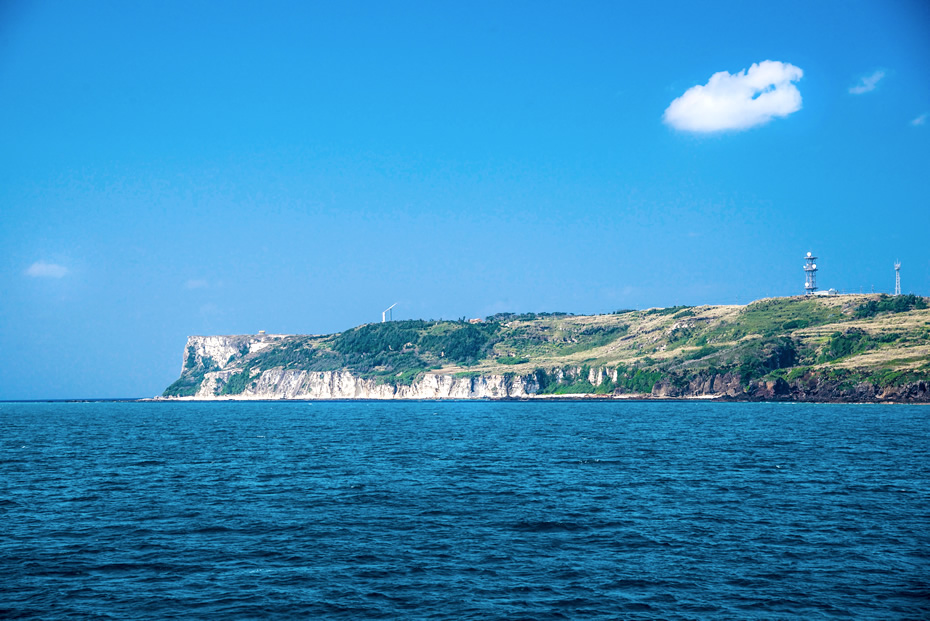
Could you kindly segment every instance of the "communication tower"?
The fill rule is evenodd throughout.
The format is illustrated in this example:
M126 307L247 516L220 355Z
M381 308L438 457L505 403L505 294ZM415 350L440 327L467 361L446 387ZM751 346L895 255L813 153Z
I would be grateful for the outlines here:
M894 265L895 269L895 290L894 295L901 295L900 271L901 265L900 261L896 261Z
M817 266L815 261L818 257L812 256L811 251L806 253L804 269L806 278L805 283L805 295L812 295L817 291L816 278Z

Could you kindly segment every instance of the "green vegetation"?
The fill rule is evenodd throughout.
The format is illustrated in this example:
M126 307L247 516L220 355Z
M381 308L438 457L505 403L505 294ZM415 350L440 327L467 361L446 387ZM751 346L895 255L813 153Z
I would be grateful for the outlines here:
M651 393L654 387L663 377L663 373L655 369L642 368L638 367L627 367L623 365L617 367L617 376L616 387L627 393L635 393L646 394Z
M180 378L170 385L162 394L164 396L187 397L195 395L199 389L205 377L206 373L216 370L218 368L214 361L209 356L202 358L200 367L197 366L193 347L188 347L185 361L184 370Z
M575 316L572 313L558 312L524 313L518 314L503 312L487 317L486 321L491 322L504 323L514 321L534 321L538 319L555 318Z
M460 364L471 365L487 355L495 340L495 336L500 327L498 323L466 324L456 326L445 326L443 330L438 332L434 330L426 333L421 338L418 345L429 356L434 358L439 357Z
M889 333L877 335L871 335L863 330L856 328L851 328L841 332L833 332L819 360L821 362L829 362L851 356L876 348L885 343L891 343L898 339L900 335L896 333Z
M227 382L217 394L222 395L237 395L242 393L248 386L251 382L251 369L247 365L241 372L231 375Z
M676 327L670 331L667 337L667 347L673 349L686 344L691 340L694 334L694 329L685 327Z
M683 305L664 308L655 308L649 309L643 312L644 316L659 315L688 316L693 315L692 307Z
M420 337L420 331L430 326L430 323L422 320L410 320L406 321L395 321L364 325L344 332L336 336L331 343L332 349L343 354L360 354L375 355L390 352L398 352L404 349L408 344L413 347Z
M574 342L558 347L556 351L562 355L568 355L601 347L608 344L627 333L630 325L624 324L613 326L594 326L582 329L573 335Z
M196 358L195 351L193 346L188 346L186 350L186 354L184 368L185 370L189 370L193 369L196 365Z
M930 364L925 364L919 367L906 369L884 368L870 371L859 369L831 368L824 372L823 376L834 382L838 382L840 386L847 389L852 388L860 384L870 384L880 389L899 386L927 380L930 376Z
M868 379L875 384L883 388L891 386L900 386L921 381L926 381L930 374L930 366L926 366L919 369L913 370L888 370L887 372L871 375Z
M334 351L347 355L370 356L380 356L401 352L413 352L428 359L440 358L463 364L473 364L487 353L495 335L500 326L496 323L473 324L462 322L430 322L419 320L412 320L365 325L339 334L332 341L331 346Z
M717 375L726 375L730 388L740 384L748 394L761 382L776 379L813 386L824 379L855 388L859 382L879 387L896 386L930 378L930 314L926 299L916 296L798 297L761 300L745 306L684 306L592 316L577 316L564 313L496 314L484 322L407 320L364 325L335 335L275 337L261 349L240 340L229 343L234 349L222 368L227 379L216 391L221 395L241 395L261 373L273 370L318 372L345 370L360 378L396 385L408 385L437 370L461 379L498 374L517 382L514 370L532 363L541 395L602 394L650 394L660 382L673 395L695 381L702 384ZM194 346L186 349L181 377L166 390L164 395L187 396L197 393L207 373L219 369L212 359L198 359Z
M898 361L893 360L873 371L866 377L866 381L880 387L899 386L920 381L927 381L930 377L930 357L925 356L921 358L925 364L915 368L901 368L896 365L913 361L914 360Z
M722 346L710 346L704 345L693 351L683 355L683 360L697 360L706 358L724 349Z
M290 368L301 368L306 369L312 366L314 359L321 355L308 342L299 340L284 341L279 345L261 350L251 359L250 364L262 371L277 367Z
M882 294L878 300L871 300L859 306L855 311L855 318L870 318L882 313L900 313L912 310L922 310L928 307L925 298L911 294L895 296L890 296Z
M865 351L872 346L872 341L867 332L860 329L852 328L842 332L834 332L831 336L820 359L821 362L833 361L838 359Z
M199 389L204 378L204 374L195 374L193 375L184 375L165 389L161 396L187 397L195 395Z
M586 365L577 370L567 367L550 371L541 368L534 371L535 378L539 385L539 394L555 395L578 394L589 394L595 392L595 388L588 379L590 370Z
M473 324L465 322L409 320L365 325L336 335L329 343L331 353L318 370L346 369L364 378L395 384L410 384L423 374L444 364L473 365L490 354L500 327L499 323L483 323Z
M749 351L741 355L738 366L734 369L740 376L745 385L751 380L762 377L774 371L791 367L796 364L798 357L796 345L790 338L783 337L773 339L756 341Z
M539 321L533 324L509 328L500 335L498 350L521 352L514 357L526 357L534 360L550 358L557 356L567 356L604 346L621 337L629 331L629 324L599 325L578 325L568 322Z
M846 319L837 309L821 304L819 300L806 298L775 298L755 302L746 306L730 321L724 321L706 333L707 342L718 342L735 341L750 335L769 337L778 335L797 329L821 325Z

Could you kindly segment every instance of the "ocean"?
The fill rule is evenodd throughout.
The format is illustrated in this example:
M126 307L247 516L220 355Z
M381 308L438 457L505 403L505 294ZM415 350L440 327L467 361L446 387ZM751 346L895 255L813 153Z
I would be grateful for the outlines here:
M930 406L836 405L681 402L482 402L422 402L0 403L0 617L51 619L195 618L578 619L929 618L930 614Z

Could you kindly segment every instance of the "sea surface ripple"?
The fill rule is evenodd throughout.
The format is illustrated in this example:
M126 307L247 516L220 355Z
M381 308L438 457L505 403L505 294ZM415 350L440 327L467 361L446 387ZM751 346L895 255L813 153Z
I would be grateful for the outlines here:
M0 403L0 618L330 618L479 619L930 618L930 408L917 406L686 403L680 402L228 402L224 403Z

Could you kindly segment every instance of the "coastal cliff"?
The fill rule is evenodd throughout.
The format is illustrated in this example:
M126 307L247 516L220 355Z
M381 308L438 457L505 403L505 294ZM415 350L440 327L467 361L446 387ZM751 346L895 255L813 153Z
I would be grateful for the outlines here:
M334 335L271 335L193 336L188 338L180 378L166 390L163 397L204 400L325 399L518 399L568 397L613 398L710 398L730 400L783 400L836 402L930 402L930 314L926 300L915 296L859 296L814 298L773 298L742 306L679 307L588 316L561 314L498 315L479 321L399 321L365 325Z

